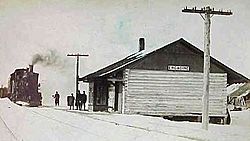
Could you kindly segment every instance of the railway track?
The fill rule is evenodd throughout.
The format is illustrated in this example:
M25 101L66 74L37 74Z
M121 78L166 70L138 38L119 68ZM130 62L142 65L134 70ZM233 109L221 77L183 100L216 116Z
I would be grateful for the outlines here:
M8 131L15 140L15 141L19 141L15 134L13 132L8 126L6 122L5 122L1 116L0 114L0 119L1 121L4 125Z
M85 133L88 133L92 135L97 137L102 138L106 141L110 141L109 139L93 132L91 132L84 128L74 125L73 125L70 123L60 120L57 119L46 115L40 113L33 110L31 110L32 112L33 113L37 115L47 119L52 120L61 124L74 128L78 130L79 132L79 130Z
M64 109L60 109L48 108L49 109L64 111L80 115L84 118L86 119L87 118L98 121L104 122L108 124L111 124L115 126L122 126L122 127L134 129L139 130L146 132L166 135L167 136L177 137L181 139L190 140L203 141L202 139L198 138L191 137L186 135L181 135L169 133L168 132L155 129L151 129L146 127L135 125L130 124L122 123L118 121L113 121L108 119L104 119L96 117L90 114L83 113L75 111L69 111ZM61 120L60 118L54 117L47 114L48 111L41 109L41 111L37 111L37 109L33 109L28 107L25 107L25 109L31 112L31 113L46 119L51 120L58 123L68 127L76 129L76 130L81 132L90 134L92 136L103 139L103 140L108 141L112 140L112 137L107 136L107 137L102 133L99 134L98 132L92 132L88 129L84 128L83 126L79 126L73 122ZM1 120L9 131L10 133L16 141L20 141L18 139L13 132L7 125L1 117L0 115ZM177 127L170 127L173 128L179 128Z
M130 128L137 129L149 132L153 132L162 134L170 136L174 136L186 139L198 141L204 141L203 139L191 137L189 136L181 135L173 134L166 132L158 130L151 129L144 127L137 126L128 124L125 124L114 121L107 120L91 116L90 115L79 112L72 111L60 109L55 109L58 110L62 110L68 112L81 114L82 116L93 119L94 120L100 121L112 124L119 126L122 126ZM169 126L167 127L174 128L178 128L179 130L179 127Z

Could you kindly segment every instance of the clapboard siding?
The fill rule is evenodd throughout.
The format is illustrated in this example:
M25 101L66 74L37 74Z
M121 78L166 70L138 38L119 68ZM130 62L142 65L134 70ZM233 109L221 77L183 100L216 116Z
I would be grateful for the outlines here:
M203 73L185 72L156 71L150 70L138 70L132 69L130 70L126 70L126 75L125 80L126 84L125 99L125 103L124 107L125 113L133 113L150 114L157 115L180 114L201 114L202 106L203 84ZM210 76L210 92L209 96L210 100L209 105L209 111L210 115L225 115L226 111L226 90L227 78L226 74L222 73L211 73Z

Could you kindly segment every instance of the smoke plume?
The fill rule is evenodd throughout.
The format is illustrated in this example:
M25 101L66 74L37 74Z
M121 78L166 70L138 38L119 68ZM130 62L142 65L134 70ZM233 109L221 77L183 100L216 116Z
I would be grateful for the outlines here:
M48 52L43 54L38 54L38 53L34 55L33 54L32 61L32 65L40 64L44 66L58 67L63 68L65 65L65 60L63 59L62 58L58 53L57 51L53 50L48 50Z

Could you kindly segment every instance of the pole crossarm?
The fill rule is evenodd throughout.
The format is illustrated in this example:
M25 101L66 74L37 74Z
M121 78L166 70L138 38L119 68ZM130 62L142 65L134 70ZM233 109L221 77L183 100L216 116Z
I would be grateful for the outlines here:
M90 55L84 54L67 54L67 56L86 56L86 57Z
M209 9L205 8L197 9L196 7L192 8L188 9L190 8L185 7L182 11L182 12L189 13L198 13L203 14L207 13L208 14L223 15L232 15L233 13L232 14L231 10L224 11L222 10L214 10L214 8L211 9L209 6Z

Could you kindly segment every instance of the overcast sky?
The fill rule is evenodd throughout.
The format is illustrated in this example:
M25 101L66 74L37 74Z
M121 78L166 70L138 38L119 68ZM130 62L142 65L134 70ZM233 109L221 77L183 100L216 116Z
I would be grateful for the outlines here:
M250 55L248 55L250 51L250 9L250 1L246 0L215 0L211 1L191 0L89 0L0 0L0 64L1 68L0 79L0 85L7 85L7 81L10 73L14 72L15 68L24 68L31 64L33 55L38 54L46 54L52 50L59 59L59 65L53 66L46 66L42 64L36 64L34 70L40 73L41 90L44 96L44 103L51 103L51 95L57 90L64 96L74 92L75 87L75 59L65 56L69 53L80 53L89 54L89 57L81 58L81 66L80 77L114 62L130 54L138 51L138 37L146 37L146 49L152 49L161 47L180 38L184 38L192 44L203 50L203 38L204 20L197 14L190 14L182 13L181 10L186 6L191 7L195 6L199 8L210 5L216 9L229 9L233 11L233 16L215 16L212 18L211 35L211 54L220 61L244 75L250 78Z

